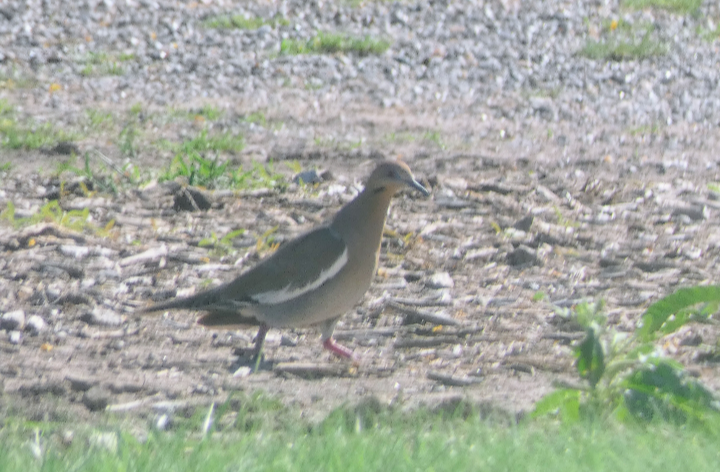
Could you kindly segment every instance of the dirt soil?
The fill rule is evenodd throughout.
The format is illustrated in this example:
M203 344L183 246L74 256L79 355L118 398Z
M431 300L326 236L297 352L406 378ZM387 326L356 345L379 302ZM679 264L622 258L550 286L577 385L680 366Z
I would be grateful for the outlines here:
M559 380L574 381L570 343L583 333L554 314L553 305L568 307L582 300L606 300L609 322L620 331L632 331L646 306L678 287L712 282L716 279L719 233L714 222L719 203L706 187L718 174L707 175L705 163L713 160L707 140L695 139L691 129L674 129L661 136L629 136L611 128L602 131L606 145L584 146L575 128L554 126L557 137L550 138L542 127L514 129L511 123L479 123L467 116L462 131L495 135L486 148L457 153L410 144L383 151L387 156L405 155L417 175L434 189L429 200L406 191L391 206L378 276L364 300L338 324L337 337L362 359L356 369L322 350L315 329L271 331L261 372L251 375L233 349L250 345L254 331L218 332L196 326L193 313L171 312L161 316L139 317L132 312L150 301L154 293L176 289L180 294L209 282L227 280L258 259L252 236L238 255L223 258L197 245L201 238L243 227L256 236L277 225L277 240L296 235L333 214L349 194L329 195L330 187L365 177L374 160L352 153L325 151L300 160L303 166L330 169L336 179L309 191L292 186L285 192L210 193L214 208L200 212L174 212L172 196L164 186L89 197L71 194L61 198L63 208L89 208L98 226L114 219L113 237L77 233L53 224L1 229L4 311L24 309L26 317L38 313L49 325L37 334L24 332L20 343L12 343L10 330L0 333L0 367L6 403L37 419L84 416L98 405L140 415L172 405L205 404L225 398L229 392L263 390L307 411L308 415L320 415L341 404L373 396L386 403L433 404L462 397L516 412L527 410ZM666 352L686 363L711 387L719 389L716 356L718 333L716 324L691 325L662 343ZM406 132L412 121L422 122L422 115L381 110L345 115L345 126ZM27 178L7 178L4 191L10 201L42 203L35 195L44 178L32 173ZM440 327L404 314L392 304L451 316L458 324ZM330 112L322 120L331 128L338 117ZM672 154L687 155L681 166ZM19 162L27 153L18 151L13 157ZM500 128L515 138L501 137ZM451 130L455 123L438 123ZM670 152L668 142L680 143ZM624 144L609 146L624 137Z
M570 343L583 337L580 328L557 315L554 307L571 307L584 300L604 300L610 327L631 333L648 305L679 287L715 283L718 277L720 196L706 184L719 181L716 128L679 123L657 129L545 119L539 115L515 120L496 110L515 110L524 103L513 93L497 97L481 112L459 104L451 115L429 105L387 107L360 100L351 107L339 107L332 98L288 94L263 110L269 123L284 123L279 132L248 133L246 149L234 158L234 165L269 160L290 180L294 173L282 163L297 161L303 169L329 170L333 176L312 189L291 184L283 190L205 191L213 207L203 211L175 211L176 188L158 183L135 189L118 177L119 193L87 193L66 173L60 204L66 211L88 209L96 228L115 222L108 235L46 222L18 228L0 222L0 313L24 310L23 325L0 328L0 402L5 410L31 419L70 420L94 418L104 410L140 417L224 400L233 391L264 391L304 410L308 417L320 417L337 406L370 398L409 407L466 399L516 413L527 411L558 382L577 382ZM195 325L196 314L180 311L141 317L133 312L165 294L182 294L230 279L268 253L256 240L273 227L279 243L329 218L353 193L378 159L401 157L432 190L430 199L409 191L401 193L391 206L378 274L366 297L338 323L336 338L362 359L356 368L322 350L316 329L271 330L266 345L266 359L259 373L250 374L247 360L235 350L251 345L255 330L213 331ZM38 151L1 149L3 161L13 164L1 180L1 201L14 203L18 217L35 212L61 184L51 171L63 158ZM659 342L667 354L685 363L706 385L720 392L718 323L692 324ZM202 239L236 230L246 229L229 255L198 245ZM167 165L167 152L141 152L133 162L145 170ZM122 159L117 149L88 137L80 150L98 149L117 162ZM333 144L317 138L351 134L363 137L359 148ZM238 102L233 105L240 116L256 109L254 103ZM168 122L157 133L178 136L177 123ZM454 323L434 324L427 313L451 318Z

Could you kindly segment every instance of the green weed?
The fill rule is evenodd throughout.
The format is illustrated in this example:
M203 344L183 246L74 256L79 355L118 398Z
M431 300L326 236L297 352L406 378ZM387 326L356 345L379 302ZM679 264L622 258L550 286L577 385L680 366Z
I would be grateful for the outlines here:
M622 6L629 8L639 9L652 8L662 9L684 14L695 13L702 3L702 0L622 0Z
M440 133L436 131L427 131L423 137L424 140L434 143L439 149L444 150L446 146L442 138Z
M84 179L94 191L88 192L88 186L84 183L85 193L89 195L95 192L102 192L106 193L117 194L118 189L115 181L105 165L101 165L101 169L99 173L92 169L90 163L90 153L85 153L84 158L84 165L78 168L71 159L58 164L56 171L58 176L65 172L69 172ZM113 170L132 184L137 184L140 180L139 169L126 164L125 169L120 169L114 168Z
M173 109L171 111L171 115L183 119L196 120L201 119L211 121L215 121L219 119L223 116L224 112L218 108L211 105L205 105L198 109L193 110Z
M218 238L215 232L212 232L210 237L202 239L198 244L201 247L210 247L215 255L222 256L230 254L234 252L232 241L237 237L243 235L246 231L243 229L239 229L230 232L221 238Z
M72 141L76 139L76 134L55 129L50 123L40 124L31 123L27 124L21 124L11 118L0 118L0 147L12 149L36 149L44 147L50 147L62 141Z
M360 55L378 55L382 54L389 49L390 43L385 40L374 39L367 36L363 38L357 38L342 34L332 33L319 33L308 41L289 39L285 39L281 42L280 53L289 55L312 54L356 53Z
M265 127L267 124L266 115L261 111L257 111L249 114L243 118L243 121L247 123L251 123L259 125Z
M189 185L206 187L211 189L224 187L228 187L231 181L231 175L227 171L228 161L219 163L217 158L213 159L204 158L195 150L190 150L183 153L177 154L166 171L160 177L159 181L172 180L178 177L182 177L186 178Z
M81 232L88 230L101 236L108 236L114 225L114 220L111 220L104 228L99 228L92 223L88 208L81 210L63 210L57 200L51 200L40 208L37 213L29 217L21 218L16 218L15 213L15 208L13 202L8 202L6 208L0 215L0 219L4 219L17 228L43 222L53 223L57 225L74 231Z
M202 130L195 138L185 141L179 145L178 150L179 152L188 154L194 152L228 152L239 153L244 147L244 138L240 135L234 135L227 133L211 136L208 135L207 130Z
M697 380L688 375L681 364L664 356L654 343L660 337L673 333L691 321L705 322L720 308L720 286L699 286L679 290L651 305L642 317L640 325L634 334L607 329L603 303L581 303L571 309L556 308L557 314L581 325L586 331L585 339L574 347L578 375L587 382L588 387L563 388L547 395L537 403L533 416L558 415L563 422L573 423L589 417L613 417L621 421L635 420L643 422L664 421L675 423L696 423L707 426L717 425L720 420L717 398Z
M117 59L105 52L89 52L87 56L82 62L84 65L80 72L82 76L92 76L123 75L125 72ZM123 55L122 61L125 61L129 60L128 55Z
M253 17L237 14L235 15L228 15L216 16L204 21L203 25L208 28L223 29L234 29L255 30L265 25L269 25L274 28L276 25L285 26L289 25L289 21L283 18L278 17L270 19L264 19L260 17Z
M257 253L262 255L268 253L274 252L279 246L279 242L275 241L274 233L278 230L278 225L269 229L257 238L256 245L256 249Z
M632 24L622 20L618 21L612 20L603 24L600 40L588 40L579 54L594 60L611 60L615 61L632 60L639 60L651 57L665 55L668 51L668 46L653 37L653 25L648 23Z
M122 154L128 157L135 158L138 154L138 150L136 142L136 138L138 137L139 133L134 123L128 123L121 131L118 138L118 146Z
M90 129L94 130L105 129L112 127L114 123L114 119L112 113L108 112L99 111L99 110L90 109L86 111L88 122Z
M241 168L236 171L232 174L232 186L239 189L249 189L260 188L279 189L282 191L287 185L286 178L274 170L274 166L271 161L265 165L253 161L251 169L246 171Z

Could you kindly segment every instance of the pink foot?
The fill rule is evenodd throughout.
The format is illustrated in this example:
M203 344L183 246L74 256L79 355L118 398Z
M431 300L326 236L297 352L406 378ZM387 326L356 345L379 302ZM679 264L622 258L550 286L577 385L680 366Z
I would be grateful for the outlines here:
M358 361L353 352L348 348L338 343L331 337L327 339L323 342L323 347L327 350L332 352L340 357L351 359L353 363L357 363Z

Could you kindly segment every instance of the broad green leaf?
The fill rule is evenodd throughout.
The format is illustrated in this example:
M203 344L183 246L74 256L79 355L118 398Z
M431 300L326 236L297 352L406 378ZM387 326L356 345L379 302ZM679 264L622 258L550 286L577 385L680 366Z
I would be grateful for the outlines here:
M530 415L531 419L552 414L559 414L563 422L569 423L578 421L580 417L580 403L581 391L574 389L560 389L546 395L536 403L535 408Z
M238 229L230 232L227 234L221 239L222 243L226 244L230 244L233 239L244 234L246 230L242 229Z
M675 314L681 310L703 302L716 302L720 301L720 286L695 286L697 287L684 288L658 301L649 307L641 319L642 325L637 329L637 334L640 340L645 341L649 341L655 338L656 333L661 329L671 315Z
M594 329L590 328L586 332L586 337L576 349L577 362L576 364L579 375L590 383L591 387L595 387L601 378L605 370L604 352L599 339L596 334Z

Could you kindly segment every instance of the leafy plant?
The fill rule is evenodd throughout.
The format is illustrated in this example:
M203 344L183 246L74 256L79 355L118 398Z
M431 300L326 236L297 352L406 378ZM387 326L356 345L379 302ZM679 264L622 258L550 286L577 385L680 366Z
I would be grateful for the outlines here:
M201 247L211 247L216 254L221 256L229 254L233 252L233 247L232 242L235 238L244 234L246 230L242 229L238 229L230 232L221 238L218 238L215 232L212 232L210 237L202 239L198 244Z
M214 188L227 186L230 178L226 170L229 162L218 163L218 159L209 159L202 157L196 150L192 150L185 154L177 154L168 168L160 178L160 181L172 180L180 176L185 177L190 185L200 186L208 188Z
M706 425L710 419L717 421L720 417L718 403L714 395L697 380L687 375L681 364L664 356L654 343L657 338L674 332L692 320L704 321L717 311L720 304L720 286L700 286L681 289L651 305L641 318L640 326L632 336L606 328L603 303L581 303L573 309L556 309L558 314L578 323L585 328L586 336L574 349L578 375L588 383L588 388L581 387L560 389L544 397L536 405L533 417L558 414L562 421L572 423L583 417L610 414L622 420L633 419L644 421L659 420L678 422L696 421Z

